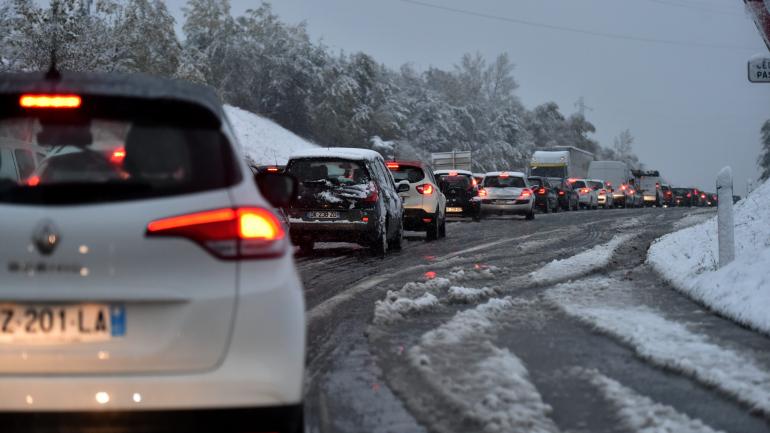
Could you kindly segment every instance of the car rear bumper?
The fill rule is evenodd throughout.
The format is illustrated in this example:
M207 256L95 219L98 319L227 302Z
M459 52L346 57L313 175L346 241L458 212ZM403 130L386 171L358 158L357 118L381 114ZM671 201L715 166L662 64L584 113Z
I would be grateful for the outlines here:
M64 412L0 412L0 424L4 433L26 433L30 432L45 433L72 433L108 432L112 433L133 432L203 432L242 433L260 431L299 432L302 421L303 408L301 404L266 407L248 407L188 410L140 410L118 411Z
M429 213L422 209L404 209L403 222L405 230L425 230L433 221L436 215L432 213Z
M579 203L582 204L592 204L592 197L589 195L580 195L579 198Z
M290 218L290 234L292 242L297 243L303 240L310 240L320 242L359 242L368 240L371 235L376 231L376 225L377 218L374 216L370 216L368 221L352 221L346 220L324 221L308 221L296 218Z
M532 200L515 200L515 203L511 204L504 204L496 203L492 200L482 200L481 207L481 213L505 213L523 215L530 213L533 208L533 204Z

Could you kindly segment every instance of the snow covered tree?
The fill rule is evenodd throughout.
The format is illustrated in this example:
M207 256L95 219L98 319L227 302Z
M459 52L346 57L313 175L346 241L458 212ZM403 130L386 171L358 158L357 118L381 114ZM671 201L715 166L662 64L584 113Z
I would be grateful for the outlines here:
M123 13L115 29L115 38L118 43L116 61L118 69L135 72L142 72L164 76L172 76L179 68L181 52L181 46L176 37L174 29L174 19L170 14L164 2L159 0L129 0L123 8Z
M629 129L624 129L618 136L614 138L613 143L614 159L620 161L625 162L630 168L635 169L639 168L640 164L639 160L633 151L632 145L634 141Z
M770 119L763 124L761 130L762 150L760 156L758 160L758 164L761 170L760 178L763 180L770 179Z

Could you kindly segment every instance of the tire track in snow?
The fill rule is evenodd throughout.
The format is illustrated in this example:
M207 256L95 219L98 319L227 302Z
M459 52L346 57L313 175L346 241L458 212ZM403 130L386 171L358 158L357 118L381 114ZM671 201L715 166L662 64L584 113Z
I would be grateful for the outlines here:
M721 433L721 430L715 430L698 419L693 419L670 406L656 402L646 396L642 395L593 369L577 368L572 372L589 381L602 395L616 411L617 415L624 426L633 432L642 433Z
M648 307L633 306L623 302L625 291L634 289L622 281L601 277L594 277L575 282L561 284L544 292L545 299L572 317L619 340L632 348L638 356L657 366L682 374L708 386L714 387L770 419L770 373L767 368L762 366L749 354L725 348L703 335L692 332L682 323L666 319L660 312Z

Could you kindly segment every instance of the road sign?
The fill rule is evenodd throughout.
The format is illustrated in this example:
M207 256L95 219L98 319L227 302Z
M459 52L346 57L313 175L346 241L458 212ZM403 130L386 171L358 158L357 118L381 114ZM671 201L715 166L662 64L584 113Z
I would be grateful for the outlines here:
M770 56L762 55L755 55L748 61L748 77L750 82L757 83L770 83Z

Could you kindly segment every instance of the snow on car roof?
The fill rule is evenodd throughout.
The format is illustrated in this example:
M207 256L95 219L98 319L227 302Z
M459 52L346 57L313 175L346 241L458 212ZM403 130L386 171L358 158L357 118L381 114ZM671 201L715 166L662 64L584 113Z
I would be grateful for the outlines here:
M503 173L507 173L508 176L519 177L526 177L524 173L515 171L496 171L494 172L488 172L484 175L487 176L499 176Z
M336 158L354 160L374 160L383 158L378 152L369 149L353 148L332 147L328 148L321 148L301 150L291 154L290 159L309 158Z
M440 170L436 170L435 169L434 174L439 175L454 173L473 176L473 173L467 170L460 170L446 169L442 169Z

